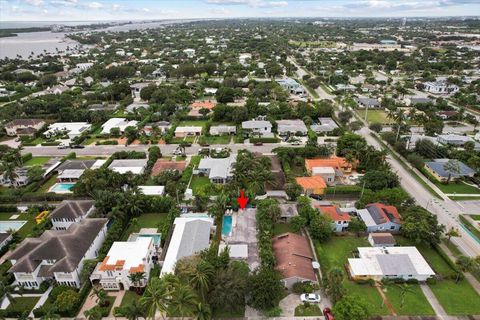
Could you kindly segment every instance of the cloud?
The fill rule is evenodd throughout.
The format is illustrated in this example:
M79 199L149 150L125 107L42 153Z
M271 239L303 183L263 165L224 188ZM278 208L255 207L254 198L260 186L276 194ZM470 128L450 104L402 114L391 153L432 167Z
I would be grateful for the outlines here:
M288 2L286 1L275 1L253 0L206 0L206 3L216 5L246 5L252 7L264 8L283 7L288 6Z
M44 1L42 0L25 0L26 3L33 6L40 6L44 5Z
M78 0L52 0L48 3L54 6L64 6L73 7L77 6L78 2Z
M99 9L103 8L103 4L102 4L98 2L91 2L87 4L86 3L86 8L91 9Z

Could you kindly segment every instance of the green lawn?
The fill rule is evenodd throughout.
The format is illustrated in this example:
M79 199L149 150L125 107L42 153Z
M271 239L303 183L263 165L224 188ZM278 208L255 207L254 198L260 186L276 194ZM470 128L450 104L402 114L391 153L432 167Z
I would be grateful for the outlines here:
M236 318L243 318L245 315L245 306L243 306L240 310L239 312L230 312L223 310L214 310L213 313L213 318L231 318L229 319Z
M23 164L26 166L40 166L44 164L50 160L52 158L50 157L34 157Z
M161 221L166 218L167 214L168 213L149 213L147 214L143 214L138 217L136 217L137 220L137 224L130 223L128 227L124 233L122 238L123 241L127 240L130 234L133 233L137 232L142 228L158 228Z
M34 221L34 216L30 216L28 213L24 212L22 213L0 213L0 221L28 221L18 230L18 234L23 238L27 237L32 231L36 224L35 219ZM20 214L17 218L12 220L8 219L14 214Z
M195 166L198 166L202 157L198 155L194 155L196 156L192 156L190 161L189 165L191 164Z
M140 299L141 297L141 295L139 295L134 291L127 290L126 289L125 294L121 302L120 307L124 307L131 304L135 301Z
M183 138L175 137L171 139L170 144L179 144L184 141L186 142L193 143L194 139L195 141L195 136L188 136Z
M477 188L466 184L463 182L456 183L454 182L448 184L444 184L438 181L434 181L434 184L443 192L449 194L455 194L453 193L462 194L478 194L480 193L480 189Z
M306 305L302 304L300 305L296 306L294 315L298 317L315 316L322 316L323 314L318 305L314 304L310 304Z
M470 216L473 220L480 221L480 215L470 215Z
M202 138L203 142L210 144L228 144L230 141L232 136L226 135L222 136L205 136Z
M344 280L343 284L346 291L349 295L353 295L365 301L369 311L371 315L390 315L390 313L386 306L384 305L383 300L376 288L367 284L359 284L353 281L348 280Z
M274 231L273 229L274 236L285 233L290 232L294 233L294 231L292 225L289 223L276 223L274 226Z
M207 120L185 120L187 121L182 121L177 125L180 126L196 126L200 127L205 128L206 124L207 124Z
M458 257L464 254L459 250L457 246L455 246L452 242L447 240L448 239L442 239L443 244L447 247L454 256Z
M381 110L374 110L370 109L368 110L367 121L368 123L372 123L376 122L384 124L390 123L392 122L389 118L388 120L387 114L385 111ZM366 110L357 110L358 113L362 119L365 119L365 116Z
M57 174L54 174L36 191L35 190L35 194L43 194L48 193L49 189L56 183L57 183Z
M422 291L419 285L408 285L408 289L409 288L404 297L404 302L402 307L401 296L402 289L398 285L393 284L384 289L387 297L391 303L394 309L398 315L434 315L435 313Z
M17 297L16 299L15 297L15 302L10 304L7 308L6 310L8 311L15 310L27 311L27 312L31 311L40 298L38 297Z
M461 215L460 217L460 221L461 221L465 228L469 230L471 234L472 234L478 239L480 239L480 232L477 225L477 227L473 226L471 222ZM477 224L478 226L478 223Z
M429 285L431 289L447 313L451 315L480 315L480 296L468 282L467 280L462 280L457 283L453 280L445 279L433 285Z
M192 190L194 195L200 194L201 193L205 193L207 187L208 188L211 184L211 183L208 177L204 176L195 175L192 179L190 186Z

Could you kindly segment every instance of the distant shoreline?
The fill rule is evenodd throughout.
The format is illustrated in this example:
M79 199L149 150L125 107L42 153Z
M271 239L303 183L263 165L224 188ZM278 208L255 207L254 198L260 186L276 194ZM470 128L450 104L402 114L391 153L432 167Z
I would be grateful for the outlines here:
M14 37L18 36L18 33L38 32L50 31L51 27L32 27L28 28L24 28L6 29L0 29L0 38L10 37Z

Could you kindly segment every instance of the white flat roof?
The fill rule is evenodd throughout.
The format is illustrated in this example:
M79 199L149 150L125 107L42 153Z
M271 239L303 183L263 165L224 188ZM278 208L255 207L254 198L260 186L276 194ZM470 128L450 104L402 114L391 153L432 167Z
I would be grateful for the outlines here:
M98 160L94 163L90 169L97 169L101 167L102 165L106 163L106 160L105 160L99 159L101 160Z
M248 257L248 245L246 244L234 244L228 245L224 244L220 244L219 247L219 255L222 251L223 253L224 248L228 246L229 250L229 254L230 258L237 259L247 259Z
M67 170L63 170L63 172L56 177L58 178L80 178L80 177L84 172L86 170L80 169L65 169Z
M375 226L377 225L374 220L371 216L367 209L360 209L356 210L357 213L360 217L363 222L364 220L364 222L367 227L371 226Z
M164 194L165 187L163 186L139 186L139 188L145 195L160 196Z
M133 174L142 174L144 169L143 167L110 167L111 170L121 174L125 174L129 172L130 172Z
M123 270L129 270L133 267L136 267L147 262L145 260L148 255L150 246L152 245L153 238L149 237L138 237L135 241L118 242L114 242L111 247L107 254L108 258L107 264L114 264L120 260L124 260L125 262L123 265Z

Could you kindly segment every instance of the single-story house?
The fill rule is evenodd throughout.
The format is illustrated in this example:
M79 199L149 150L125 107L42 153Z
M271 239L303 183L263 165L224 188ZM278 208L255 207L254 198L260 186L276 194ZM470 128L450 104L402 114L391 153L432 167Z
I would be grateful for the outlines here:
M133 102L135 103L129 104L130 105L126 106L125 111L127 113L135 113L136 109L137 110L143 109L142 108L146 110L150 108L149 104L145 103Z
M298 119L293 119L295 120L278 120L276 121L277 125L277 131L279 135L285 135L289 134L298 135L302 135L302 136L307 134L308 130L305 124L302 120Z
M345 231L348 227L351 220L350 216L347 212L342 212L339 208L333 205L316 205L315 208L319 209L320 213L326 215L330 217L332 221L332 226L335 232L341 232Z
M279 220L280 222L289 223L290 221L293 217L298 215L298 212L297 207L295 203L285 203L279 205L281 211Z
M113 160L111 164L107 167L111 170L117 172L121 174L124 174L129 172L137 175L142 174L143 174L145 169L147 165L147 159L116 159L118 160Z
M295 178L297 183L301 186L303 190L303 194L307 195L314 194L323 195L327 186L327 185L324 179L320 176L313 176L309 177L297 177Z
M400 214L395 206L388 206L381 203L373 203L367 205L365 209L348 208L344 208L344 211L355 215L364 222L367 228L367 232L383 232L387 231L392 232L397 232L400 230L402 223Z
M352 163L348 162L345 158L336 156L332 156L329 158L325 158L305 159L305 166L308 173L314 175L315 171L314 168L319 167L329 167L335 169L335 176L343 176L343 174L350 173L352 172L353 167ZM317 170L317 173L322 173Z
M355 280L366 280L371 279L379 281L385 278L395 279L400 278L406 280L415 279L422 282L435 275L432 269L416 247L358 247L359 258L348 258L348 266L351 277Z
M49 218L52 222L52 229L57 230L66 230L74 223L79 222L89 216L95 209L94 205L95 201L93 200L64 200L50 213Z
M420 104L426 104L435 102L433 100L429 98L419 97L405 97L404 99L404 103L408 106L414 106Z
M139 100L141 99L140 93L141 95L141 90L153 83L145 82L141 82L143 83L137 83L130 85L131 93L133 99L138 101Z
M230 260L231 259L236 260L241 260L246 261L248 258L248 244L225 244L221 243L219 246L219 255L223 252L226 247L228 247Z
M154 246L154 241L152 237L138 237L133 241L118 241L114 242L102 262L99 263L90 277L92 284L100 284L104 290L127 290L132 287L145 287L149 278L150 272L153 266L154 256L157 254ZM136 282L132 282L131 275L137 273L144 273L144 278Z
M306 91L304 87L295 80L291 78L286 78L281 80L277 80L277 83L284 89L289 93L293 94L302 95L306 93Z
M374 247L390 247L395 246L396 242L395 238L394 237L391 233L386 232L384 233L370 233L368 237L368 240L370 244Z
M217 126L211 126L209 131L210 135L215 136L222 135L226 135L235 134L236 132L236 126L219 125Z
M368 108L377 108L381 107L381 106L380 102L376 99L364 97L356 97L355 99L359 107Z
M58 171L57 180L59 182L74 182L78 181L83 174L85 170L90 169L97 169L101 167L107 160L67 160L53 170Z
M194 255L205 249L209 248L210 236L211 229L213 225L213 219L209 217L179 217L174 220L174 227L173 231L162 266L160 277L169 273L174 273L176 262L180 259Z
M433 81L429 81L424 83L423 84L424 90L427 92L434 94L452 94L457 92L461 89L456 85L454 84L450 84L445 81L439 81L431 82Z
M30 179L28 176L28 167L20 167L22 168L16 168L15 171L16 178L15 176L14 181L11 181L9 177L6 176L2 173L0 173L0 185L3 186L8 187L12 186L16 187L20 187L28 185L30 183Z
M142 129L142 130L147 136L151 136L152 134L156 132L161 133L166 133L169 129L170 131L171 126L170 122L166 121L158 121L158 122L146 124Z
M46 138L49 138L57 135L58 134L65 133L71 139L81 135L84 132L91 129L91 125L86 122L58 122L53 124L49 125L48 130L43 133Z
M298 282L313 283L318 283L313 266L313 256L309 242L306 237L292 233L286 233L277 236L272 239L273 250L275 255L276 263L275 269L279 271L282 275L282 282L285 287L291 289L293 285Z
M201 126L179 126L175 128L175 137L177 137L181 138L189 136L200 136L203 129Z
M463 147L467 142L473 142L474 144L474 150L479 151L480 151L480 144L479 144L472 138L468 136L453 134L447 134L445 135L438 135L437 138L438 142L443 144L448 145L459 147Z
M4 125L5 129L8 136L14 136L18 135L19 136L24 135L31 136L45 125L45 121L40 119L15 119Z
M318 119L319 123L317 124L313 124L311 125L311 129L315 132L319 133L330 132L340 127L338 125L332 118L327 117L323 117Z
M200 160L198 167L198 171L203 174L207 176L211 182L223 184L227 182L233 177L232 168L235 161L235 156L231 156L226 158L204 158Z
M158 159L154 165L152 169L151 175L153 176L157 176L159 174L164 171L168 171L175 170L181 172L186 168L186 161L176 161L165 159Z
M111 118L105 122L101 127L102 127L102 129L101 133L104 134L110 134L112 129L114 128L118 128L120 133L123 133L127 127L137 127L138 121L134 120L128 120L125 118Z
M145 195L152 196L160 196L164 195L165 191L165 187L163 186L138 186L139 190Z
M476 171L469 167L462 162L458 160L454 159L449 159L445 158L443 159L434 159L434 161L428 162L425 163L425 169L438 180L442 182L447 182L450 177L450 181L454 181L460 178L465 177L473 177ZM457 164L459 172L452 172L445 169L446 164L450 161Z
M82 272L84 261L88 259L95 259L107 233L107 227L108 219L100 218L88 218L72 224L67 230L46 230L40 237L34 238L27 238L18 245L15 250L7 254L5 258L11 262L12 266L8 272L13 274L18 285L30 289L38 289L41 283L47 280L54 280L60 285L64 285L79 288L81 284L80 274Z
M210 100L204 100L202 101L197 101L193 102L190 106L190 110L188 114L189 116L198 117L203 116L200 111L200 110L205 109L209 110L211 112L215 106L217 102Z
M242 128L245 132L254 134L265 135L271 135L272 123L271 125L270 121L265 120L265 117L261 117L259 118L242 122Z

